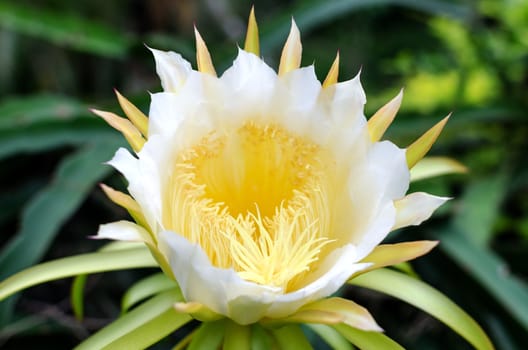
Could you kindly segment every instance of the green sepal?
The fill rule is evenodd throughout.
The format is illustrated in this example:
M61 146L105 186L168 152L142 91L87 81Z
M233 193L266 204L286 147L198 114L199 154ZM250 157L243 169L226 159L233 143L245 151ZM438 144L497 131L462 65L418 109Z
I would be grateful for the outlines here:
M425 157L417 163L410 171L411 178L411 182L422 180L443 175L461 173L467 173L468 169L464 165L457 161L451 158L445 157Z
M226 319L225 321L226 325L223 346L223 350L238 350L251 349L251 325L240 325L233 321Z
M329 344L332 349L337 350L352 350L355 348L347 340L344 336L331 326L322 324L306 324L307 328L308 327L317 334L328 344Z
M251 328L251 350L265 350L274 349L274 341L272 337L268 331L263 327L259 324L253 324Z
M218 349L222 343L224 336L226 323L226 319L222 319L215 321L202 323L194 335L187 349L188 350L216 349Z
M313 349L302 330L298 324L290 324L280 328L270 329L270 331L273 335L278 345L279 349L287 350L288 349L304 350Z
M393 340L382 333L369 331L365 331L354 328L344 324L338 324L333 327L350 342L358 347L363 350L377 350L381 349L386 350L404 350L404 348Z
M164 291L178 287L177 281L172 280L162 273L157 273L147 277L137 282L127 290L122 299L121 308L123 313L127 311L132 306L142 300Z

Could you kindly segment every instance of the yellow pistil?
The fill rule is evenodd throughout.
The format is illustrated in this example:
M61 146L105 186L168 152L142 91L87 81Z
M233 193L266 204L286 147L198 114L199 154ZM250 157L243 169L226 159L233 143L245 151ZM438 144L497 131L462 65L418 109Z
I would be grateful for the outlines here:
M329 235L331 228L330 198L332 193L333 163L319 146L276 125L260 125L249 121L229 134L212 133L202 139L197 145L180 153L176 158L174 168L165 188L163 223L165 227L184 236L192 242L200 245L215 266L223 268L232 268L244 279L260 284L278 287L286 291L295 290L304 284L303 277L317 266L333 239Z

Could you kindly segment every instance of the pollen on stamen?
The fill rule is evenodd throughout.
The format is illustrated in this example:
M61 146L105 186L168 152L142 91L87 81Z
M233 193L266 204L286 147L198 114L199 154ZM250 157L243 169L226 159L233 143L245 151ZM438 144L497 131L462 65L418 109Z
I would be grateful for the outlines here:
M285 291L292 291L302 284L303 277L315 269L326 246L333 242L329 226L328 200L331 183L322 151L319 146L274 124L262 125L252 122L247 122L229 133L220 135L215 134L207 135L195 146L185 150L176 156L172 174L166 186L165 197L167 211L162 214L164 227L179 233L194 243L198 243L215 266L234 269L242 278L255 283L278 287Z

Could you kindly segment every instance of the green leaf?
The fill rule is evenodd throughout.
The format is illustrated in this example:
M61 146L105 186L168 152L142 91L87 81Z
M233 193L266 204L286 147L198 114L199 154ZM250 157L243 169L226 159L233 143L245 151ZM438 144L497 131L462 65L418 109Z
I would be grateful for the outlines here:
M58 95L34 95L34 96L14 98L3 100L0 106L0 130L15 128L24 128L32 125L36 123L57 121L62 122L83 117L87 117L89 114L87 106L76 100Z
M75 277L72 284L72 288L70 296L72 307L74 314L78 320L82 320L83 316L84 302L83 304L84 294L84 289L88 275L87 274L83 274ZM125 249L138 248L144 247L144 244L141 242L132 242L118 241L114 241L105 245L97 251L99 252Z
M226 326L223 346L223 350L230 350L251 349L251 325L240 325L230 320L226 320Z
M26 269L0 282L0 301L11 295L26 288L42 283L62 278L75 276L81 274L93 273L133 268L154 267L158 266L146 247L125 249L83 254L75 256L63 258L43 263Z
M321 337L324 341L330 345L332 349L337 350L353 350L354 348L340 333L330 326L326 325L318 324L307 324L308 327Z
M499 174L486 179L483 179L472 182L467 188L462 198L458 201L459 211L454 219L454 224L457 229L462 232L467 233L467 237L480 246L486 246L492 237L494 224L499 215L499 207L506 193L509 178L503 173Z
M137 282L131 287L128 289L123 297L121 305L122 312L126 312L129 308L138 302L163 291L177 287L177 283L173 280L169 279L164 273L156 273Z
M150 320L144 323L140 326L132 330L125 335L115 340L103 348L105 350L130 349L144 349L157 342L184 325L191 320L190 315L178 313L172 308L169 309Z
M272 329L271 332L275 338L278 344L280 349L296 349L300 350L309 349L313 349L299 325L294 324L292 325L287 325L276 329Z
M118 132L112 129L94 125L87 123L54 123L50 124L42 125L20 129L13 129L0 131L0 160L18 153L38 153L62 146L77 146L89 144L96 140L100 143L113 143L120 146L126 144Z
M110 172L111 168L102 166L101 163L111 157L117 147L116 143L111 142L92 145L80 150L62 161L51 184L35 195L24 209L21 221L21 228L14 238L2 250L0 256L0 280L35 263L40 260L59 231L61 226L79 206L86 195L92 188L94 184ZM5 324L9 319L14 303L10 301L0 305L0 324Z
M278 19L267 23L261 26L262 39L261 42L261 47L263 51L278 47L284 43L284 39L288 32L291 24L291 14L295 14L295 21L304 34L307 34L310 30L326 23L333 22L342 17L355 11L374 6L378 7L390 5L398 5L434 14L440 14L460 19L468 18L471 14L469 7L450 3L446 1L441 1L431 0L425 1L403 0L335 0L331 1L319 0L313 1L303 1L297 6L284 12L285 16L279 16Z
M363 350L376 350L380 349L387 350L404 350L404 348L390 338L383 334L378 332L373 332L365 331L350 327L344 324L334 325L333 327L348 340L352 343L358 347Z
M179 289L174 289L162 293L150 299L136 308L122 316L113 322L85 340L74 349L79 350L83 350L102 349L109 346L107 349L145 348L141 346L125 347L109 347L112 342L117 341L119 345L128 340L122 338L131 337L139 342L143 342L136 337L145 336L145 342L153 341L163 333L169 332L180 327L187 322L191 320L191 317L185 314L179 314L179 316L168 316L167 311L174 313L173 304L182 300L182 296ZM160 325L162 321L169 321L172 320L176 325ZM154 328L162 327L159 334ZM167 330L172 327L176 327L171 330ZM139 332L141 334L133 334Z
M444 295L432 287L421 281L413 278L401 273L386 269L378 269L352 279L349 283L381 292L400 299L428 313L444 323L464 338L477 349L482 350L488 350L493 349L493 345L487 336L477 323L465 312Z
M77 50L114 58L124 57L130 45L130 39L117 32L101 23L93 22L74 15L49 11L41 8L33 8L27 5L4 2L0 6L0 25L10 30L44 39L56 44Z
M507 263L488 250L477 245L464 234L455 228L451 227L442 231L438 235L443 242L438 246L458 263L499 301L508 312L528 331L528 286L516 277L508 272Z
M225 326L226 320L224 319L215 321L202 323L193 337L187 349L190 350L217 349L220 345L224 336Z

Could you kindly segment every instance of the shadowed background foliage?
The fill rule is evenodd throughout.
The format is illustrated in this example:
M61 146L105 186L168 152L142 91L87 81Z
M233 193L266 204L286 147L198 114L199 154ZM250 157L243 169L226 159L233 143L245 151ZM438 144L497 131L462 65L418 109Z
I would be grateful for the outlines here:
M413 183L413 189L455 197L425 225L391 234L387 240L438 239L442 242L433 253L413 263L414 273L444 292L478 320L500 350L520 349L528 343L528 264L528 156L528 2L521 0L498 1L494 0L335 0L253 1L260 27L263 57L275 67L293 15L303 35L303 66L314 63L319 79L323 79L339 49L341 60L341 79L348 79L360 72L367 95L367 117L404 87L403 106L387 137L403 147L451 111L453 116L431 153L452 156L468 166L470 172ZM127 213L108 201L96 184L103 181L117 188L126 188L124 180L103 164L123 142L121 136L88 111L89 106L119 112L112 88L116 88L147 112L149 100L148 91L160 91L152 57L144 45L178 52L194 63L193 22L199 28L210 49L218 71L223 71L237 54L236 43L242 46L250 3L241 0L119 1L10 0L0 2L0 259L0 280L40 261L96 250L102 243L85 238L96 233L98 224L125 218ZM38 348L68 349L118 315L120 298L128 286L149 271L130 271L91 276L87 282L85 319L77 321L69 303L70 279L35 287L0 304L0 346L5 349ZM382 295L359 288L347 287L342 293L367 306L387 333L409 349L469 349L460 337L420 311ZM314 336L315 347L325 349L325 345ZM166 349L171 339L154 348Z

